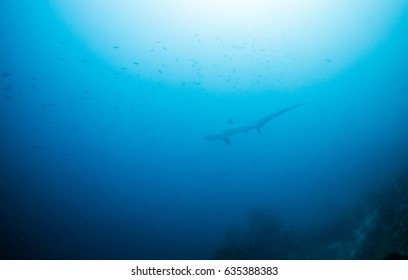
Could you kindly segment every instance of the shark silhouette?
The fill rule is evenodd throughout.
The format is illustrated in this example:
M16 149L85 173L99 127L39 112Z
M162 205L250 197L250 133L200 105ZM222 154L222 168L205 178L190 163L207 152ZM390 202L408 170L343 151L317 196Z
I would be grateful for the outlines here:
M235 126L231 126L218 132L209 134L205 136L205 139L210 140L221 140L228 145L231 145L230 136L241 133L245 133L251 130L256 130L260 133L263 126L270 121L275 118L291 110L301 106L307 104L306 101L305 103L301 103L284 109L269 115L251 124ZM231 118L229 123L232 123Z

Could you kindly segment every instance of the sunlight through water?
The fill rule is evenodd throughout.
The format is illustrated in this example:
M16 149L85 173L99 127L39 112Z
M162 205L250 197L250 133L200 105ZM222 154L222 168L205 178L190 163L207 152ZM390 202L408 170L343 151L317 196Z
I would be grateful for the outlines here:
M143 72L133 69L133 73L178 86L184 80L194 81L197 77L195 71L191 71L191 65L200 69L199 77L205 90L220 92L246 92L250 89L291 88L310 84L327 79L345 69L354 62L367 56L383 37L396 19L404 4L402 0L389 2L364 0L358 1L347 0L341 1L307 0L237 0L197 0L193 1L181 0L169 1L163 0L141 1L122 0L114 1L104 1L90 0L85 2L77 0L69 1L54 0L55 7L64 15L66 23L76 32L80 33L84 42L115 66L128 67L134 60L145 65ZM173 64L171 69L157 70L162 66ZM113 45L117 48L116 52L112 50Z

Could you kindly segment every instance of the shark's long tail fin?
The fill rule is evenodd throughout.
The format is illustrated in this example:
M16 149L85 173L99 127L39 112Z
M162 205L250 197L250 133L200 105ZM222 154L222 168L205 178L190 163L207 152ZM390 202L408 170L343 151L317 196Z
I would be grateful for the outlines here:
M269 115L257 121L255 124L257 130L260 131L263 126L268 122L277 117L291 110L304 105L308 103L306 102L304 102L284 109Z

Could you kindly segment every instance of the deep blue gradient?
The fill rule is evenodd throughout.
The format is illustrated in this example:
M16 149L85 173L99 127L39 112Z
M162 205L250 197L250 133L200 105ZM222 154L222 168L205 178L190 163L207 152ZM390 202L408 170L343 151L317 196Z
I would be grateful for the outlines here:
M408 9L402 10L390 29L372 48L335 75L298 86L273 88L257 87L257 80L250 80L254 87L242 93L238 82L247 79L243 74L234 74L232 80L237 82L236 91L206 87L207 80L197 67L206 58L184 57L172 58L155 70L154 78L149 77L149 59L136 54L127 64L119 67L87 44L82 35L68 25L56 8L47 1L36 1L24 7L4 2L0 6L0 158L0 256L7 259L204 259L233 257L215 255L233 229L248 228L248 213L260 213L261 220L276 216L278 226L270 232L294 231L310 235L335 223L340 227L324 231L331 244L343 239L362 218L354 208L365 208L362 203L376 190L389 186L408 167ZM220 141L205 140L205 134L227 128L230 117L236 124L250 123L272 113L302 102L309 103L282 115L266 124L260 134L254 131L230 137L231 147ZM250 254L242 258L347 258L351 255L342 256L293 252L297 250L288 238L288 254L281 248L273 253ZM178 83L167 82L173 75L176 79L178 63L188 63L195 78ZM106 42L105 48L122 55L127 44L124 37L122 41ZM151 49L172 52L161 37L151 42ZM225 44L222 48L226 55L242 51L238 47ZM336 61L326 57L319 62L329 69ZM264 239L263 249L274 242L274 234ZM242 46L250 46L252 38L242 38ZM162 80L156 78L161 74L167 76ZM296 244L301 243L301 238L295 237Z

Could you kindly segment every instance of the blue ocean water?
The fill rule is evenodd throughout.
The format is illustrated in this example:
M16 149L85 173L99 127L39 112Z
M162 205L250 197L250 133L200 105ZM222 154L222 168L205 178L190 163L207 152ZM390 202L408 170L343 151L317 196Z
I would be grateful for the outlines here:
M302 21L294 17L285 21L265 7L265 17L283 21L282 26L272 27L272 21L252 25L247 16L230 7L202 24L203 11L192 11L188 4L169 11L170 1L104 1L106 2L44 1L5 1L1 2L0 87L0 181L1 230L0 255L2 259L329 259L382 258L391 253L404 257L408 252L408 174L408 75L408 6L406 1L345 2L343 9L335 10L341 1L334 1L315 13L327 26L319 22L307 26L315 18L312 13ZM257 120L300 103L306 103L284 113L256 128ZM230 135L226 131L237 126L246 131ZM168 18L182 20L179 12L191 21L172 23ZM340 14L360 7L361 14ZM330 22L333 11L341 21ZM212 133L216 139L205 139Z

